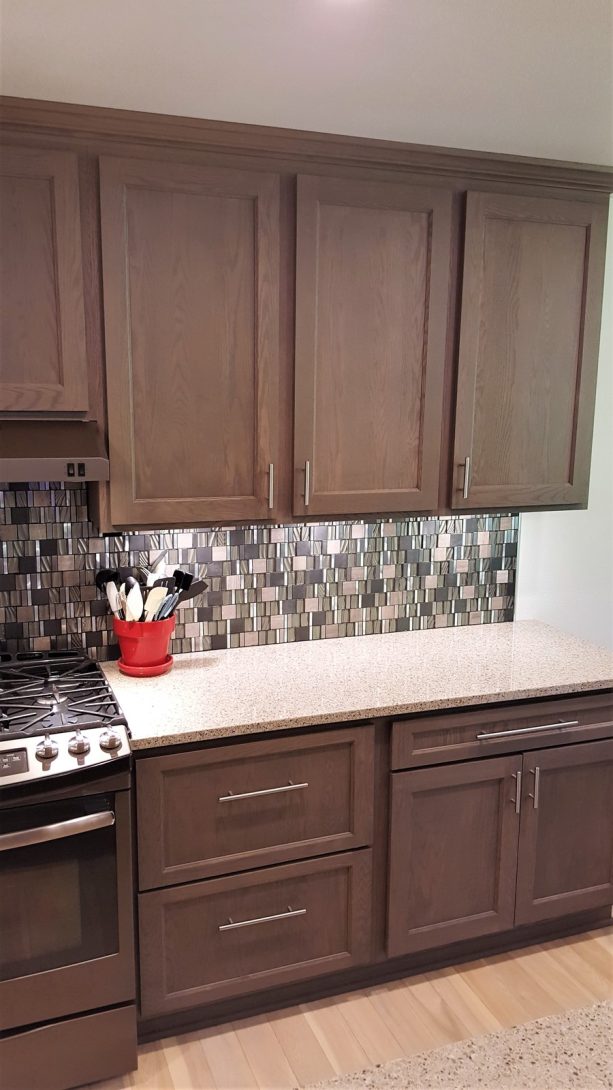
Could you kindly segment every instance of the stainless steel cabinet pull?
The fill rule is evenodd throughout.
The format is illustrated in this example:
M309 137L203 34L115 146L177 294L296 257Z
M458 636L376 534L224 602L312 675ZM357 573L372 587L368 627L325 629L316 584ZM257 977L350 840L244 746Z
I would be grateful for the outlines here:
M0 851L22 848L31 846L84 833L111 826L115 824L115 814L109 810L49 825L3 834L0 838Z
M533 809L537 810L539 805L540 785L540 767L536 766L535 768L530 770L534 777L534 792L528 795L533 799Z
M304 497L304 503L305 507L309 505L310 499L310 461L306 459L305 466L305 474Z
M468 499L469 494L471 470L471 457L467 456L464 463L463 497L465 500Z
M305 789L309 786L308 782L304 782L295 784L290 780L287 785L271 788L236 794L230 791L227 795L218 797L220 803L273 795L299 790Z
M294 910L289 905L287 911L277 914L235 922L229 917L227 924L219 925L218 930L222 932L279 920L305 915L307 911L306 908Z
M269 465L269 482L268 505L269 509L273 509L274 505L274 463L270 462Z
M512 774L516 782L516 793L515 798L511 800L515 805L515 813L520 814L521 804L522 774L522 771L517 772Z
M531 727L517 728L510 730L497 732L479 733L475 736L477 740L495 739L513 736L523 734L527 734L556 729L575 727L581 725L577 719L573 721L561 721L554 723Z

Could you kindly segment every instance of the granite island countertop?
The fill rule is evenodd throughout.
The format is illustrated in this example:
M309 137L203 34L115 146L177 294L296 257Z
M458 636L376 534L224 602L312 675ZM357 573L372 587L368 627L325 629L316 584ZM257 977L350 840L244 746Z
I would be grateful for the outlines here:
M328 723L613 688L613 653L534 620L455 628L437 629L177 655L172 671L158 678L134 679L121 674L116 663L102 664L126 716L132 733L132 749L139 750Z

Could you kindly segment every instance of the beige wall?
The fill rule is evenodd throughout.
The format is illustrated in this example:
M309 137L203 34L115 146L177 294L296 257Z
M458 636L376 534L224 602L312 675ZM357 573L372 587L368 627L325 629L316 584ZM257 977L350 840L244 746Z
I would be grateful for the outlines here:
M612 0L0 0L2 53L1 82L3 93L161 112L566 159L613 163Z
M609 222L607 262L589 501L587 511L530 513L522 516L521 522L516 609L516 618L538 618L613 649L613 200Z

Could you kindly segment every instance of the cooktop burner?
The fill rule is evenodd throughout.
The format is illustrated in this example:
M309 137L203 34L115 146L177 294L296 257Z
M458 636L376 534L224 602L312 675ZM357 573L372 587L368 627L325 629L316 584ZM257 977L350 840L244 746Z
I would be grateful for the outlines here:
M77 653L67 652L51 653L45 654L25 653L11 657L3 656L0 662L0 739L54 733L97 726L113 726L126 723L115 697L99 665L92 660Z

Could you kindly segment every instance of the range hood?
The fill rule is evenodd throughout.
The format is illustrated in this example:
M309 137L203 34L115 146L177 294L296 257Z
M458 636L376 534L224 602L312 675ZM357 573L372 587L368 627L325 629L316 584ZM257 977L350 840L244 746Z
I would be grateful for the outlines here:
M97 422L71 421L55 421L51 422L32 420L26 421L0 420L0 482L74 481L105 481L109 479L109 462Z

